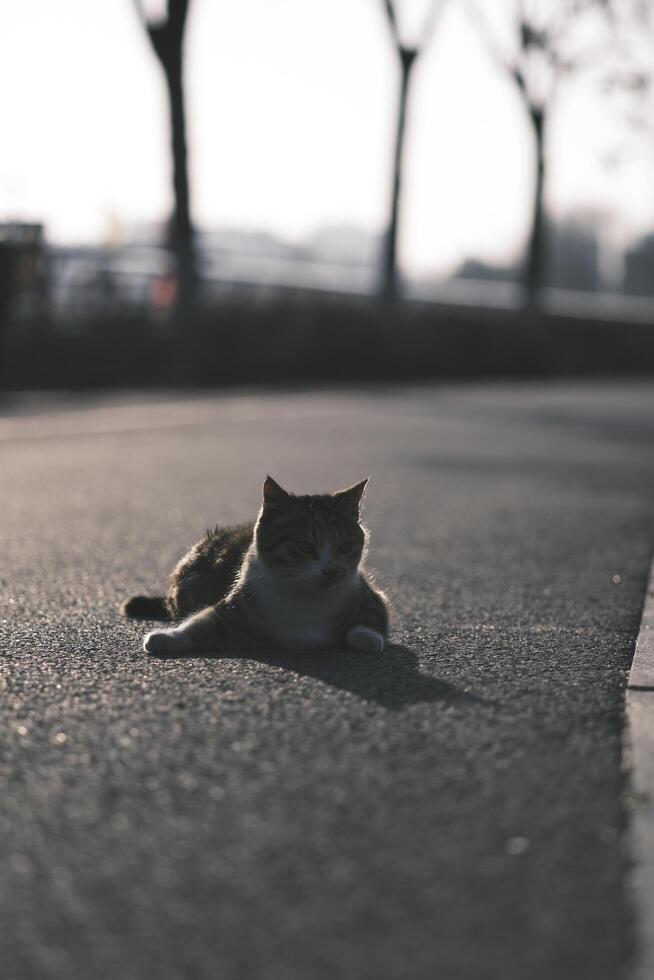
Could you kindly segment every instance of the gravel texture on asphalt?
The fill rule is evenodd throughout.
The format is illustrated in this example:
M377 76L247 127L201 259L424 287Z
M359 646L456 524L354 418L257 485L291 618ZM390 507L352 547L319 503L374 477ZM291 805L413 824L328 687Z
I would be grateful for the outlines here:
M614 980L624 975L633 946L625 848L627 784L621 767L623 699L654 537L654 386L582 383L242 394L178 399L170 394L56 406L56 412L5 417L0 424L0 699L0 975L3 980L189 978L233 980ZM369 563L393 601L392 645L379 658L342 652L154 660L140 650L146 624L123 621L116 612L120 600L137 591L160 592L171 565L208 525L252 518L266 472L297 492L328 491L371 475L365 514L373 535Z

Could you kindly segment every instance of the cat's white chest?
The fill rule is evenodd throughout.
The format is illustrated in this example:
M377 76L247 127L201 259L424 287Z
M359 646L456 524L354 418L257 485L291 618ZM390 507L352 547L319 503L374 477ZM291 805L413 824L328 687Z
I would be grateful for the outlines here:
M258 603L265 621L265 630L274 640L286 647L326 648L337 643L336 624L343 602L303 600L301 598L285 599L273 594L258 594Z
M336 640L331 623L302 622L301 620L293 623L285 622L278 622L274 632L283 646L290 648L325 648L334 644Z
M352 597L353 583L333 592L322 594L289 594L266 576L260 574L252 576L257 614L262 619L257 625L272 641L289 648L325 648L337 645L339 641L339 621L346 606Z

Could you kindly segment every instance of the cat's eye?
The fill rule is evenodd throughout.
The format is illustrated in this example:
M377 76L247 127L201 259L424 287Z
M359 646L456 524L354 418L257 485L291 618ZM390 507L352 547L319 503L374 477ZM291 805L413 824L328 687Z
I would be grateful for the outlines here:
M339 546L337 551L338 555L345 556L350 555L354 552L356 548L356 544L353 542L345 542Z

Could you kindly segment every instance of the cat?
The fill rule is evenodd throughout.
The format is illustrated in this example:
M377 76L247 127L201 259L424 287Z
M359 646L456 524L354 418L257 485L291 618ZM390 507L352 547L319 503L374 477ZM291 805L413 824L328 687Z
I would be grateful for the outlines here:
M256 522L213 530L191 548L174 569L167 597L134 596L123 604L122 611L132 617L183 620L179 625L152 631L144 637L143 648L147 653L165 655L236 651L253 645L305 650L341 647L368 653L382 653L388 630L388 607L385 595L373 586L360 567L367 543L367 532L360 522L360 504L367 480L331 494L298 496L288 492L269 476L264 481L262 503Z

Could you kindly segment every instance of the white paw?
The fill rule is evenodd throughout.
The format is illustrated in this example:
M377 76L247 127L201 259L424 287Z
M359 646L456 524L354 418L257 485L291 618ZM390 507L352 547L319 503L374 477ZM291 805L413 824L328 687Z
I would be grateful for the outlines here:
M346 637L346 644L351 649L367 653L382 653L384 646L384 639L382 635L376 631L368 627L361 625L357 625L349 630Z
M143 643L143 647L144 651L151 654L164 655L178 654L188 652L189 648L189 644L188 637L182 632L176 628L173 629L152 631L145 636Z

